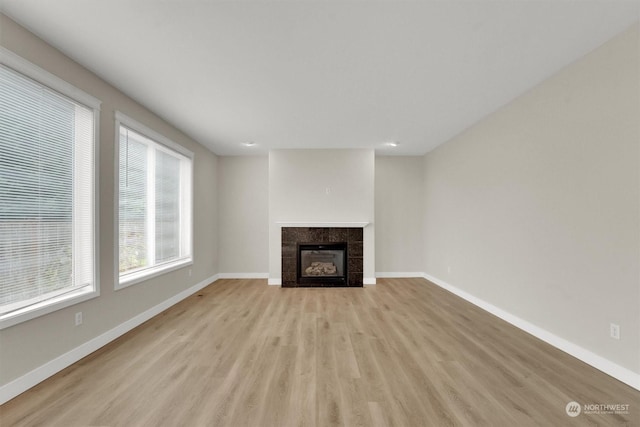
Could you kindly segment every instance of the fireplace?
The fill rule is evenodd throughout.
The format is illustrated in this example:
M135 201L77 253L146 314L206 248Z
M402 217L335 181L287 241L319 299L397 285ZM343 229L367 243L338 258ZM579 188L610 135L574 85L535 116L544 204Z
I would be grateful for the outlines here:
M333 284L339 286L346 286L348 275L347 252L347 242L341 242L337 243L297 243L297 282L300 284L307 284L317 283Z
M282 227L281 233L282 239L282 287L363 287L363 227Z

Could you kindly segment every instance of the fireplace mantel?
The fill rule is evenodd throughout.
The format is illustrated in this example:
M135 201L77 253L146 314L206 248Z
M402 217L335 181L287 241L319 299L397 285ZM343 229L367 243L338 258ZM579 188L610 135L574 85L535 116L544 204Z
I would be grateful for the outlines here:
M329 228L333 227L338 228L363 228L370 224L369 222L314 222L292 221L277 221L274 223L281 227L292 227Z

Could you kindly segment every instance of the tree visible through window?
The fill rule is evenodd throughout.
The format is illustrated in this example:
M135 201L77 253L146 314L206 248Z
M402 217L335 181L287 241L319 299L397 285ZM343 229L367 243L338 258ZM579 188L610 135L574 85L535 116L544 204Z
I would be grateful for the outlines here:
M119 200L119 221L120 225L119 240L120 253L119 262L119 272L124 272L147 266L148 262L146 249L148 236L147 229L147 153L148 145L136 140L137 134L125 128L121 128L120 145L120 155L119 172L120 176L119 189L120 193Z
M93 290L94 282L93 193L94 111L30 79L3 65L0 69L0 317L16 312L68 292L87 287Z
M175 150L122 124L119 127L119 258L118 269L121 283L150 274L169 265L191 261L191 157ZM126 122L133 122L127 118Z

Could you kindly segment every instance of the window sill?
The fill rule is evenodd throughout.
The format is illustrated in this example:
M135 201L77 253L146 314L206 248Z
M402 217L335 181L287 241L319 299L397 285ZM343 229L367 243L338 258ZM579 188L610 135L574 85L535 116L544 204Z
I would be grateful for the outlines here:
M182 259L155 267L128 274L123 277L119 277L119 281L115 284L115 290L119 290L150 279L184 267L193 264L192 258L185 258L187 259Z
M80 289L24 308L4 315L0 316L0 330L31 320L44 315L88 300L100 296L97 286L95 288L85 289Z

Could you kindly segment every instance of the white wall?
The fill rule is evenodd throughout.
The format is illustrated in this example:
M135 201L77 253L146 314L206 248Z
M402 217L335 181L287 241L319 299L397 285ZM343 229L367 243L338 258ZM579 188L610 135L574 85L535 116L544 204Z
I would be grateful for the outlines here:
M268 256L269 252L268 237L269 224L268 215L268 199L269 163L267 155L262 157L220 157L217 181L218 188L219 270L221 276L238 277L266 277L268 270Z
M261 277L268 272L268 202L269 162L268 157L220 157L217 182L219 198L219 269L221 276L238 277L256 276ZM422 157L380 156L375 158L375 236L376 246L375 257L376 273L382 276L421 272L424 267L422 242L424 181L423 176L424 162ZM325 188L319 187L323 194L323 198L313 200L326 200ZM329 197L337 195L334 190Z
M100 117L99 150L99 202L100 212L99 235L99 274L100 296L93 299L8 328L0 331L0 389L5 390L4 386L44 366L47 373L61 362L50 363L54 360L70 361L68 352L92 342L98 337L200 283L208 280L217 273L217 188L215 184L218 159L215 155L177 129L73 61L0 13L1 42L3 46L102 101ZM115 277L114 254L115 250L114 162L115 129L114 112L117 109L194 152L194 264L118 291L114 291ZM83 324L77 328L74 324L74 313L83 311Z
M640 373L640 134L639 34L638 25L565 69L501 110L427 155L425 161L425 272L578 346L636 373ZM609 322L621 325L621 340L609 338Z
M280 228L275 222L283 221L326 222L371 222L363 231L364 246L363 263L365 281L375 281L374 188L374 172L375 164L374 151L370 149L346 149L342 150L272 150L269 155L269 277L271 282L281 280L281 239Z
M376 225L375 229L376 251L375 255L376 263L376 275L381 276L397 276L407 272L412 277L417 272L422 272L424 268L423 246L424 198L424 161L422 157L384 156L377 156L375 160L375 211Z

